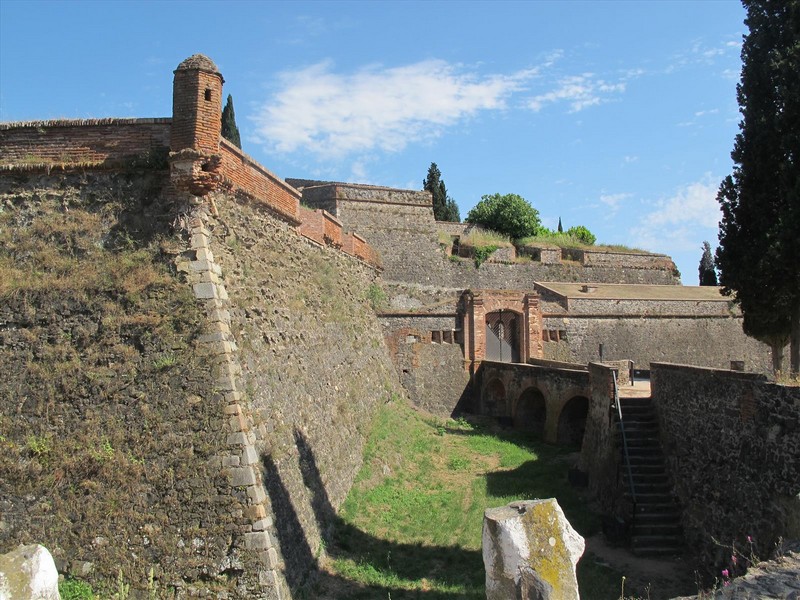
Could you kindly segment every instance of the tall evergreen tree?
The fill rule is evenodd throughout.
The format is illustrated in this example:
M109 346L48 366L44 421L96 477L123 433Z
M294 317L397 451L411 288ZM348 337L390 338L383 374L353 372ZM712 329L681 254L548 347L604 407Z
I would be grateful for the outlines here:
M460 222L460 217L458 208L455 202L452 198L448 197L446 187L441 177L441 173L436 163L432 162L428 170L427 176L423 181L423 188L431 193L433 197L433 206L434 216L437 221L451 221Z
M714 260L711 251L710 243L707 241L703 241L703 253L699 265L699 282L700 286L717 286L718 283Z
M563 228L561 220L560 216L559 218L557 232L558 230L558 233L563 233Z
M800 217L800 68L800 0L742 0L747 12L746 24L749 29L742 48L742 72L737 94L742 118L732 153L734 171L722 183L717 197L722 209L717 260L723 292L732 295L742 308L745 333L770 344L773 351L773 366L779 369L782 350L788 339L791 345L791 369L794 374L800 372Z
M235 116L232 96L229 94L224 108L222 114L222 126L221 133L223 137L232 143L237 147L241 149L241 143L239 130L235 120Z

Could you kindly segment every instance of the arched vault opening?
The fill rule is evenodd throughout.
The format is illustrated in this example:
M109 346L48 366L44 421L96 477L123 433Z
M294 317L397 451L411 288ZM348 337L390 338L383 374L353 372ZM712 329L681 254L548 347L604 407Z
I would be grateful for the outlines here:
M532 387L525 390L520 396L517 402L513 415L513 421L515 429L531 432L539 438L543 437L545 428L547 410L545 398L542 392L536 388Z
M482 410L482 414L493 416L502 416L506 414L506 391L502 382L498 379L493 379L486 387L484 393Z
M582 444L585 430L589 402L587 398L582 396L575 396L568 401L562 409L558 419L557 442L559 444L573 446L580 448Z

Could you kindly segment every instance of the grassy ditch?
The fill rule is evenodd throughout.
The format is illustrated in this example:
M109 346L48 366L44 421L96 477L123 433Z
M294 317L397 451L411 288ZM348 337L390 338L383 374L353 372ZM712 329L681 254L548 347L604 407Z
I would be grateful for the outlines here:
M481 532L484 509L520 499L556 497L572 525L585 537L598 532L600 525L597 516L588 511L579 495L566 481L568 449L552 447L519 432L497 431L489 422L443 421L424 416L399 401L386 405L378 417L365 453L365 463L344 505L328 554L327 569L337 589L325 597L378 598L485 598L484 575L481 553ZM590 556L585 556L578 567L582 598L610 598L619 596L621 574L595 563Z

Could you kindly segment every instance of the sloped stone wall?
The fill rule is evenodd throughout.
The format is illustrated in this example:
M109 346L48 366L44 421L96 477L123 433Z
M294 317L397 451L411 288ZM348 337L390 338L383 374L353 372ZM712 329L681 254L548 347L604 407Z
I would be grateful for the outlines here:
M212 357L201 344L206 319L185 280L175 272L171 258L188 250L187 240L171 235L172 210L156 201L167 184L166 172L131 171L58 174L7 173L0 178L0 260L4 275L0 288L0 447L0 553L22 543L42 543L52 551L61 572L86 579L106 598L120 575L136 594L146 587L151 568L157 589L166 596L172 591L210 597L236 593L249 562L240 533L245 502L235 494L221 468L220 456L228 451L224 400L215 390Z
M280 551L278 570L293 591L313 585L315 567L330 533L336 510L344 499L361 464L363 447L375 409L402 389L383 342L380 327L366 296L378 273L359 260L334 249L313 244L297 233L293 228L246 201L219 194L214 198L220 216L207 222L212 251L220 267L229 299L230 328L238 348L236 352L241 371L235 376L242 404L254 431L260 475L264 483L272 523L269 530Z

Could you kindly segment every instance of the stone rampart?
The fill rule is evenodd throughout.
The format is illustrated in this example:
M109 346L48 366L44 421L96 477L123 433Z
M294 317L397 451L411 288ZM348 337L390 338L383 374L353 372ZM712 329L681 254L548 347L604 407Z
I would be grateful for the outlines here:
M377 275L375 269L340 251L308 241L283 221L234 195L220 193L213 196L219 216L208 221L210 248L220 265L229 300L230 326L237 347L236 358L242 370L234 378L245 417L251 421L259 473L263 480L270 523L267 531L278 554L277 571L294 591L312 583L318 558L329 540L335 511L344 499L361 464L363 447L374 410L391 395L402 391L382 338L380 327L366 296Z
M385 270L384 275L387 281L467 289L531 289L534 281L585 281L673 285L679 283L673 271L674 266L667 256L602 252L585 264L583 254L578 262L561 262L556 255L561 250L538 252L539 261L515 262L513 249L485 262L478 269L471 258L449 258L439 244L439 232L460 236L475 227L465 223L438 222L434 220L430 193L423 191L404 190L375 186L296 179L286 179L289 183L302 190L303 202L312 208L324 209L340 220L346 230L358 232L380 255Z
M137 174L82 171L56 175L14 173L2 190L16 210L3 213L20 236L27 227L53 227L99 210L109 212L96 231L80 225L81 248L103 248L121 236L126 248L159 233L163 251L176 258L179 278L153 288L153 298L135 292L150 312L139 313L136 302L116 292L18 294L3 304L2 322L17 324L0 336L5 365L15 376L4 379L5 399L21 393L31 400L20 412L7 406L0 414L3 456L14 463L0 461L0 547L37 539L52 547L64 571L99 582L113 582L120 567L134 587L145 582L151 565L163 589L176 585L202 594L203 577L226 579L230 596L280 598L311 583L337 507L342 502L361 463L362 448L375 407L401 389L366 294L377 275L373 267L330 246L312 243L262 204L240 194L219 192L175 221L163 194L168 187L164 171ZM61 464L30 454L26 440L36 438L40 453L51 444L67 459L88 452L77 471L48 472ZM68 487L46 494L57 506L40 505L31 498L46 497L20 483L50 485L61 476ZM75 285L96 271L98 264L84 264ZM18 285L13 263L2 289ZM364 241L350 235L353 252L364 254ZM40 476L31 479L14 464L39 469ZM75 500L82 486L91 491L92 502ZM168 234L173 222L187 235L173 240ZM114 293L131 313L118 317ZM46 383L62 367L57 390ZM126 482L107 489L117 472ZM177 324L162 331L157 325L164 319ZM123 502L114 494L136 491ZM166 300L186 303L158 308ZM128 259L141 264L141 252Z
M532 289L534 281L594 282L667 285L675 285L679 283L670 270L640 269L593 266L584 267L575 263L547 264L540 262L498 263L487 261L476 268L472 260L465 259L456 262L448 260L446 266L447 280L450 286L477 289Z
M659 418L662 440L678 498L683 506L683 525L688 544L701 558L701 563L717 578L723 568L738 574L737 566L731 562L731 544L749 556L750 550L748 536L753 540L756 556L768 557L778 538L795 539L799 538L800 507L800 388L770 384L758 375L665 364L652 364L651 369L652 398Z
M429 206L406 203L373 203L338 199L336 216L343 222L345 228L359 233L375 248L380 256L384 270L384 275L387 280L409 281L429 285L448 285L449 281L446 262L440 249Z
M633 316L650 317L665 316L669 317L690 316L739 317L740 313L729 300L722 298L713 301L697 300L649 299L623 298L593 299L588 298L569 298L567 311L571 315L590 316L595 315Z
M381 313L379 317L386 345L391 355L402 384L415 404L435 414L448 417L457 412L471 409L467 392L469 374L465 366L462 347L462 334L457 313L441 313L425 314L403 313Z
M169 147L171 118L133 119L107 118L100 119L32 121L11 123L0 123L0 169L16 168L15 169L74 165L117 166L135 161L145 163L151 160L164 160Z

